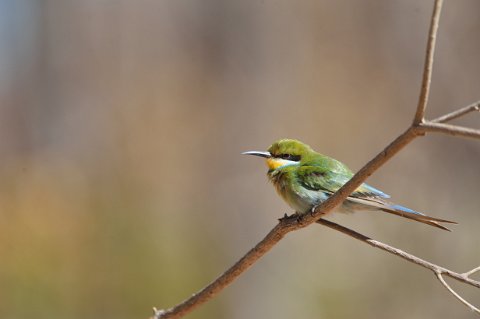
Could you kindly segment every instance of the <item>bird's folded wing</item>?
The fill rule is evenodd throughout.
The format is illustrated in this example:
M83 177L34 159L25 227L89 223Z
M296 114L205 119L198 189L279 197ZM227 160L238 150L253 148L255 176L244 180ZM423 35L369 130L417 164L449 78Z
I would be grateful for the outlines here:
M303 166L299 168L297 173L298 175L299 182L305 187L312 190L325 191L334 193L350 180L353 174L348 172L342 171L344 172L333 171L326 167L322 166L315 166ZM383 198L390 198L390 196L371 186L365 183L363 183L350 195L354 197Z

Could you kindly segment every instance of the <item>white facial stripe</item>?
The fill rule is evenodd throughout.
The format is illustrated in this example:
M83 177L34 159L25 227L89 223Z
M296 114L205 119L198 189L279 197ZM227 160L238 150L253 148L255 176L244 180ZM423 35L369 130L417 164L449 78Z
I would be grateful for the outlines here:
M297 161L293 161L284 159L276 159L276 162L280 163L279 164L279 166L294 165L298 164L298 162Z

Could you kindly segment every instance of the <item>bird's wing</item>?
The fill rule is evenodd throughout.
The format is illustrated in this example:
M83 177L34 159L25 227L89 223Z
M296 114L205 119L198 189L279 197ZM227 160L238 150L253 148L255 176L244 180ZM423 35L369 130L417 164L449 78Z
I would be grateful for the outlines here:
M350 180L353 175L349 170L336 171L332 171L331 167L321 166L315 166L301 166L297 172L299 181L304 187L312 190L325 191L334 193ZM390 196L375 188L365 183L361 184L350 196L364 198L390 198Z

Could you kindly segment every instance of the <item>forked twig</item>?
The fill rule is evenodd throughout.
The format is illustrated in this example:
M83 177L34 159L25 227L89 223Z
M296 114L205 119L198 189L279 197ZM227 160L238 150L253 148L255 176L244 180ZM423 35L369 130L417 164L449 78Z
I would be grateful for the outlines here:
M454 290L452 289L444 279L442 275L442 272L438 271L435 271L434 273L438 279L447 290L453 295L461 302L465 305L472 311L480 315L480 310L470 303L468 302L462 297Z

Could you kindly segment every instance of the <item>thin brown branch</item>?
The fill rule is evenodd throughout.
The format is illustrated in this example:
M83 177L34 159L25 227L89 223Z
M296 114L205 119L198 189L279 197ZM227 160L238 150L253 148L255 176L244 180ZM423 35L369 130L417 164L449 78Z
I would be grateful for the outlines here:
M455 136L471 138L480 139L480 130L476 129L469 128L443 123L438 123L426 122L418 125L417 127L419 131L424 132L435 132Z
M439 117L435 119L428 121L431 123L445 123L465 115L471 112L480 112L480 101L477 101L477 102L452 112Z
M458 273L432 263L424 260L399 249L370 238L346 227L324 219L319 219L317 223L335 230L368 244L373 247L378 248L392 254L425 268L435 272L438 271L456 280L470 285L475 287L480 288L480 281L472 280L464 273Z
M267 252L290 231L294 229L294 220L283 219L280 223L275 226L265 237L262 241L261 241L231 267L211 283L176 306L166 310L158 310L154 309L155 313L155 318L180 318L194 309L212 298L220 292L220 291L231 283Z
M337 230L371 245L394 254L429 269L436 269L442 273L455 279L480 288L480 282L469 279L468 275L478 270L473 270L469 273L459 274L425 261L419 258L350 230L342 226L320 219L320 217L329 212L339 205L367 178L415 138L431 131L438 131L453 135L476 137L478 131L439 123L424 123L424 115L429 95L435 42L442 3L442 0L436 0L431 22L420 97L415 118L412 125L354 175L352 179L348 182L327 200L320 205L310 214L303 215L298 218L284 218L268 233L266 237L224 273L208 285L181 303L167 310L158 310L154 308L154 318L180 318L194 309L212 298L237 278L265 254L289 232L305 227L316 221L321 224ZM469 112L465 112L454 117L463 115Z
M439 23L441 11L443 0L436 0L434 4L434 8L431 20L428 39L426 52L423 73L422 81L419 99L415 116L414 117L413 124L415 125L423 122L424 120L425 111L428 101L431 83L434 56L436 39Z

